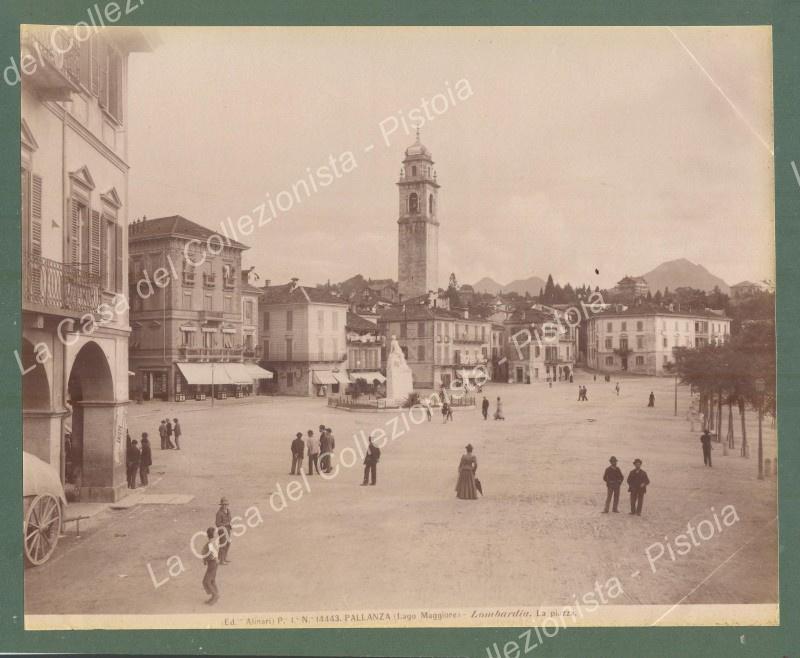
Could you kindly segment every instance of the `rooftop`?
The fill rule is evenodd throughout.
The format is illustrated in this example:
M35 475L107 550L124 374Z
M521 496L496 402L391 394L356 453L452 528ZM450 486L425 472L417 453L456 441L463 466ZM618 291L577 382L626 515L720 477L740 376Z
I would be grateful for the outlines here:
M207 241L210 237L215 235L221 238L223 245L242 250L249 249L249 247L237 241L228 238L199 224L179 215L175 215L158 218L147 219L129 224L129 242L134 243L141 240L174 236L190 239L196 239L202 242ZM214 244L215 250L218 245Z
M306 303L317 303L338 304L344 306L348 305L346 301L321 288L298 285L291 282L283 285L266 285L260 290L263 294L262 302L266 304Z

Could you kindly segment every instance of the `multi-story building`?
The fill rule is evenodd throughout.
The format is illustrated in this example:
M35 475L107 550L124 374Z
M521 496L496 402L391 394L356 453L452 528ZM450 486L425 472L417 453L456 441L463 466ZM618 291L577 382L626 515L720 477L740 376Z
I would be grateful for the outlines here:
M662 308L644 309L638 307L620 311L608 311L589 317L587 328L587 364L590 368L605 372L627 372L650 375L671 374L675 348L693 348L726 342L730 333L730 319L722 315L710 312L700 313L695 312L685 313Z
M271 389L273 393L296 395L319 395L342 392L350 381L347 375L347 350L345 332L348 303L325 289L299 285L297 279L293 279L289 284L271 286L268 281L262 289L263 295L259 301L259 332L262 343L261 364L274 373Z
M534 308L526 308L515 311L505 323L505 352L508 376L508 381L515 383L530 383L540 381L555 381L567 379L573 374L578 352L578 327L568 323L563 315Z
M747 281L743 281L730 286L730 291L731 299L736 302L751 298L755 296L760 292L764 290L764 286L760 284Z
M642 277L633 277L625 275L616 285L613 291L616 297L631 301L646 297L649 291L649 286L646 280Z
M382 348L384 343L383 337L379 335L376 323L368 320L348 310L346 325L347 355L347 368L350 380L353 384L360 378L368 388L385 382L385 376L380 372Z
M23 448L58 469L63 481L84 500L115 500L126 492L125 455L127 425L129 308L125 262L127 255L126 228L128 221L127 71L129 54L152 49L144 33L137 29L110 28L92 33L83 42L62 43L69 30L62 27L23 27L22 34L23 77L21 83L22 348L17 357L22 376Z
M188 398L206 399L213 395L220 398L250 394L256 377L270 377L255 362L257 295L243 293L244 282L241 273L241 254L247 247L237 241L218 239L212 231L181 216L170 216L131 223L129 230L129 271L131 310L130 368L133 373L135 389L142 399L184 400Z
M449 386L454 379L473 379L478 373L475 366L489 367L490 344L492 339L492 322L481 318L471 317L467 311L458 312L424 304L414 304L394 307L382 313L378 321L378 330L386 345L390 345L392 336L396 337L410 367L415 388L429 389ZM383 359L385 363L386 354L384 349Z

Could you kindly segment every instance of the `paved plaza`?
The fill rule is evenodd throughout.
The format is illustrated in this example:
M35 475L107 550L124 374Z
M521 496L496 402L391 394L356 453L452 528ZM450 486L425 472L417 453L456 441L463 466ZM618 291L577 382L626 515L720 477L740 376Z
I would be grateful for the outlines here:
M618 604L765 603L777 601L776 479L756 480L756 414L748 416L749 460L739 456L740 424L735 414L737 448L727 457L715 442L712 468L704 468L698 431L691 432L686 417L689 389L679 388L679 416L673 417L673 379L622 378L619 398L610 384L580 372L574 384L488 385L484 390L492 403L501 395L507 421L483 421L479 408L455 410L455 422L445 425L437 412L432 422L406 423L395 413L352 413L327 408L323 399L268 397L210 402L132 404L128 412L131 437L148 430L154 447L151 485L131 506L100 511L82 525L80 540L70 526L51 562L25 573L26 613L208 613L201 584L203 566L190 550L191 535L212 525L220 496L228 496L234 516L255 507L261 515L231 547L228 566L219 568L220 599L213 612L287 611L564 605L615 575L625 586ZM290 443L296 431L316 430L321 423L332 426L338 453L357 444L352 435L380 428L398 437L383 446L376 487L361 487L361 460L330 479L290 477ZM626 488L622 492L619 514L601 514L605 496L602 474L612 453L626 475L637 456L651 479L641 517L629 516ZM457 500L454 490L459 459L466 443L473 443L485 496L475 501ZM670 560L675 537L705 519L712 520L730 505L738 520L730 525L715 523L713 536ZM168 416L181 418L183 451L159 451L158 420ZM768 418L765 422L765 457L775 458L775 432ZM293 480L301 484L280 512L280 496L269 497ZM169 578L166 560L177 554L186 571ZM645 551L660 541L665 549L652 570ZM576 402L579 383L588 385L588 402ZM646 407L651 389L657 398L655 408Z

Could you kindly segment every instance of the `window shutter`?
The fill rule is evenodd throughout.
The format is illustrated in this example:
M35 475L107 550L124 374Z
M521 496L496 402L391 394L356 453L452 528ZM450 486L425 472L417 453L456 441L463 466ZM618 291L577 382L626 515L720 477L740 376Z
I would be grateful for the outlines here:
M116 266L115 269L114 289L117 293L122 291L123 273L123 242L122 227L118 224L114 224L115 238L114 242Z
M102 253L101 242L101 219L99 211L93 210L91 211L89 264L89 273L99 277L101 272L101 257Z
M89 41L90 59L90 89L91 93L97 96L99 92L99 81L100 77L99 68L99 47L100 39L94 34Z
M32 177L30 214L31 218L30 235L30 249L32 260L30 271L30 289L33 299L40 300L42 291L42 269L41 265L42 245L42 192L43 182L41 176L34 174Z
M97 39L98 51L97 55L99 64L98 66L99 78L99 101L101 106L107 108L108 106L108 67L107 48L103 39L99 37Z
M34 256L41 256L42 252L42 194L43 180L41 176L34 174L32 178L31 207L31 251Z
M116 254L109 254L108 220L106 216L102 215L100 219L100 243L101 247L100 270L100 275L101 281L105 289L113 290L111 279L112 268L110 264L112 258L116 258Z
M70 199L71 211L71 215L69 231L69 250L68 250L70 262L75 265L80 264L80 216L79 203L74 199Z

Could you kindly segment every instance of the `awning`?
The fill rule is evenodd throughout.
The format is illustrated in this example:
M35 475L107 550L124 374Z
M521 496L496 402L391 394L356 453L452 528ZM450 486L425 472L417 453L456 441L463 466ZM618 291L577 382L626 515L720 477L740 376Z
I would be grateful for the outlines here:
M227 364L218 363L213 365L209 363L182 363L178 362L176 364L189 385L222 385L235 383L227 373L226 368Z
M314 370L312 373L312 380L313 384L320 385L335 385L340 382L338 382L331 371L323 370Z
M376 371L367 371L363 372L357 372L351 373L351 378L355 380L356 379L362 379L370 383L376 380L382 383L386 381L386 379L380 372Z
M250 385L254 380L243 364L239 363L225 363L224 367L233 383L241 385L245 384Z
M273 373L253 363L245 363L244 366L250 375L252 379L273 379Z
M340 384L346 385L352 383L346 372L332 372L333 376L337 381Z

